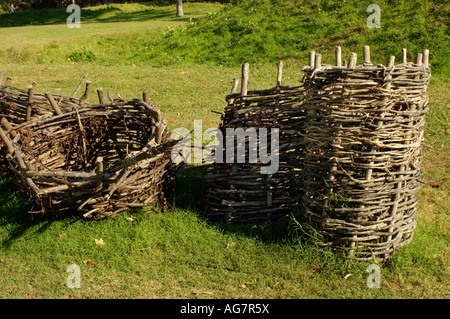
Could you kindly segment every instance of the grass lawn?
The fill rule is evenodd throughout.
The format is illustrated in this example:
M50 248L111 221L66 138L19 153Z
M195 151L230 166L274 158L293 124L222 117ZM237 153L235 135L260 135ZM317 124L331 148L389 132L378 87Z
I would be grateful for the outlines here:
M202 217L197 203L202 197L202 183L195 180L192 173L178 176L176 193L170 198L171 210L163 214L150 210L126 212L114 219L94 221L77 218L33 217L27 214L29 204L8 177L0 178L0 298L448 298L450 282L449 193L449 87L448 66L439 63L429 87L430 98L426 129L423 168L426 182L419 191L418 225L412 243L404 247L386 264L381 266L381 289L369 289L366 284L369 263L343 259L327 250L320 250L302 235L292 218L273 224L257 224L238 226L208 223ZM203 119L203 128L218 126L221 116L210 111L222 111L234 77L240 77L240 52L229 53L231 60L219 51L213 52L199 32L206 26L213 32L220 21L225 23L224 15L249 10L246 6L233 7L216 4L188 2L184 4L185 18L175 18L175 5L131 4L83 8L81 29L68 29L64 23L67 14L53 10L39 11L40 16L25 11L15 23L6 15L0 15L0 70L14 79L14 86L25 88L33 81L37 82L36 92L71 93L85 73L95 86L128 99L141 96L144 90L149 89L152 102L161 108L170 130L179 127L193 128L193 120ZM250 89L265 89L276 84L276 61L262 58L262 52L247 51L249 60L256 56L250 67ZM293 57L286 57L282 83L296 86L302 78L301 66L305 65L308 48ZM186 42L200 43L216 61L196 61L187 50L201 50L193 44L185 47L174 46L174 41L183 35ZM81 272L81 288L68 288L66 281L70 274L66 270L69 264L79 264ZM352 50L362 50L361 43L374 36L355 31L349 45ZM347 7L325 7L315 22L327 33L326 12L339 12ZM334 49L324 39L330 35L317 33L317 48L330 56ZM267 31L261 21L252 32ZM433 43L439 57L446 56L438 45ZM351 23L360 10L355 10L348 18ZM410 18L397 15L399 25ZM263 17L249 14L248 22ZM419 47L423 44L410 39L411 46ZM304 21L297 24L303 29L311 22ZM433 7L434 3L429 5L427 14L434 14ZM274 25L275 34L294 31L276 29ZM286 25L294 25L294 20L286 20ZM238 24L244 33L249 30Z

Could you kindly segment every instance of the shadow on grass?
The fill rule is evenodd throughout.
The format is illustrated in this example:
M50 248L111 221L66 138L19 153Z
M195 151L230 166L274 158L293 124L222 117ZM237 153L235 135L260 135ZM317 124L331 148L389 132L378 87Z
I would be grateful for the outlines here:
M33 206L26 199L25 195L21 192L13 180L8 178L0 177L0 227L8 229L8 232L6 236L0 243L0 247L5 248L10 248L13 243L27 233L29 229L33 228L35 233L39 234L44 232L56 221L67 217L48 216L44 216L28 213Z
M167 201L171 209L175 210L179 209L186 210L197 213L199 219L205 220L212 227L214 227L226 233L233 233L238 235L256 239L264 243L291 243L298 239L298 233L293 222L293 216L289 216L281 220L272 222L264 221L241 224L228 224L225 222L213 222L208 220L202 213L204 196L207 186L206 182L197 178L202 175L202 170L192 170L190 171L178 174L175 186L175 191L168 195ZM70 218L74 223L79 219L70 214L61 216L53 214L44 215L30 214L32 206L27 200L25 195L20 192L19 188L15 183L13 179L4 178L0 178L0 228L6 229L7 233L0 242L0 247L5 248L10 248L14 242L23 236L30 230L34 233L39 234L44 232L55 222Z
M264 243L291 243L298 240L301 231L296 221L300 212L294 212L282 219L274 221L257 221L248 223L236 224L229 224L224 221L222 222L208 220L203 213L203 203L204 197L207 187L207 183L203 180L199 179L203 174L203 170L196 170L194 169L187 172L179 174L176 181L176 186L175 193L168 202L175 208L197 212L198 216L209 224L227 233L233 233L247 237L253 237Z
M191 18L187 15L183 17L176 17L176 12L175 7L169 6L169 3L165 3L165 6L161 5L157 6L149 4L150 8L139 11L129 12L122 12L119 8L112 6L106 6L94 9L88 8L81 9L81 23L102 23L142 21L147 21L159 19L165 19L169 21L189 21ZM0 14L0 28L15 27L33 25L42 25L65 24L70 14L66 12L66 9L43 9L41 10L27 10Z

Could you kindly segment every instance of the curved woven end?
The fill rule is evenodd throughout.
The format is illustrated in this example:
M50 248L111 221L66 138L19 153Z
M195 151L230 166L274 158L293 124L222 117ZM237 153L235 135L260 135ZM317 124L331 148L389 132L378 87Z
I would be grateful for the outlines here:
M130 101L111 99L110 103L96 104L88 104L84 100L65 96L33 94L33 99L31 103L24 96L25 92L11 87L0 87L0 110L2 121L0 128L2 143L0 150L7 159L9 166L8 171L14 174L22 187L31 197L35 208L43 212L74 212L86 216L109 217L128 209L147 207L167 208L165 193L171 185L177 165L172 164L170 152L173 142L168 142L169 134L166 129L166 124L159 110L148 103L137 99ZM32 108L31 117L26 118L26 111L30 104Z

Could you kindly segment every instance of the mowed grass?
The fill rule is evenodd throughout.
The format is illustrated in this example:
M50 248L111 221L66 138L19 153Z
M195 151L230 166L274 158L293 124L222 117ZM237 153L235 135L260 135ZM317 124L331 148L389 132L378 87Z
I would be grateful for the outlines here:
M199 204L205 184L194 179L195 173L180 174L176 191L169 199L171 210L165 214L150 210L127 212L113 219L95 221L77 218L33 217L27 214L30 205L11 180L4 177L0 182L0 297L5 298L449 298L449 242L449 118L448 75L442 73L432 77L429 89L430 98L426 132L423 164L425 182L419 192L418 224L413 242L402 248L391 261L381 267L381 289L369 289L366 284L368 263L346 260L326 250L320 250L301 231L292 218L273 224L258 223L250 225L236 226L209 223L202 218ZM68 29L64 24L46 25L43 17L40 25L26 25L1 29L4 41L0 41L0 68L6 76L13 76L15 86L23 88L36 80L38 92L48 91L71 94L83 75L87 74L94 86L128 99L141 96L143 90L149 89L152 102L161 108L171 130L178 127L193 128L193 120L203 119L203 128L216 127L220 122L220 115L210 111L222 111L233 80L241 75L238 64L200 63L187 59L180 59L171 51L154 53L159 42L170 41L185 28L191 28L189 20L204 15L209 22L223 6L216 4L185 3L186 18L176 19L174 6L116 5L109 12L105 6L89 8L94 14L77 30ZM276 79L276 67L272 60L251 63L250 89L262 89L274 86ZM298 85L302 76L301 67L307 60L300 57L285 60L283 84ZM69 264L78 264L81 270L81 288L67 288L66 281L70 274L66 270ZM331 56L334 48L324 46L322 50ZM114 23L106 22L108 17L116 19ZM95 244L100 238L104 245ZM94 94L89 101L97 101ZM57 23L65 21L59 16Z

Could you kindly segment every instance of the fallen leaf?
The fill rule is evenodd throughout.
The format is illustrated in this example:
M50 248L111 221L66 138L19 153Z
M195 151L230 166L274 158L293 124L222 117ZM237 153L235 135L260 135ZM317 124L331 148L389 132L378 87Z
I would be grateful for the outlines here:
M229 247L233 247L237 244L235 242L231 242L227 244L226 249L231 248Z
M98 265L91 260L89 259L86 260L84 260L83 263L86 264L90 264L96 267Z
M59 238L61 238L67 234L63 231L59 234Z
M353 275L350 273L344 276L345 281L346 280Z
M131 216L127 218L126 219L132 222L137 220L137 218L133 216Z
M101 247L105 245L105 243L101 237L99 240L98 240L94 238L94 241L96 245L101 246Z
M246 288L248 286L246 284L242 284L238 287L242 288Z
M429 185L433 188L439 188L440 186L440 184L436 182L429 182Z

